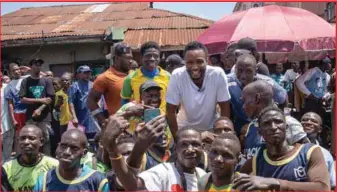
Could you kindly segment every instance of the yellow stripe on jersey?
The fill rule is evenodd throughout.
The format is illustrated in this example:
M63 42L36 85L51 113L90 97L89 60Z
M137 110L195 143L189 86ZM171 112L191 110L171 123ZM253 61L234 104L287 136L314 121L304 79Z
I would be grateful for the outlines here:
M311 147L308 151L307 156L307 160L309 161L312 153L314 149L318 148L320 146L317 145L315 145Z
M72 184L76 184L80 183L89 178L92 174L96 172L95 170L92 170L84 176L70 181L66 180L62 178L59 172L59 167L57 167L56 170L56 175L57 177L62 183L70 185Z
M271 165L278 166L280 166L286 164L293 160L298 155L301 150L303 146L302 144L297 150L291 157L278 161L273 161L270 159L269 158L267 154L267 150L265 149L264 149L263 153L264 159L267 160L265 161Z
M109 180L105 179L104 180L103 179L99 185L98 192L104 191L103 190L104 185L108 183L108 181Z

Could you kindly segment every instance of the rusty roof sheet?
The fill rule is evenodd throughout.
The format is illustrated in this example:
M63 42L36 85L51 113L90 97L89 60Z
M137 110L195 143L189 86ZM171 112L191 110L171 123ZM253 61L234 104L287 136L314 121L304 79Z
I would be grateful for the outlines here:
M72 5L44 7L25 8L15 12L4 15L1 19L2 29L1 40L32 39L55 37L76 36L83 36L102 35L108 27L118 27L126 29L125 36L125 42L133 46L138 46L142 43L148 40L156 40L161 46L186 44L188 42L195 39L207 28L214 22L212 21L185 14L176 13L164 10L149 8L149 2L139 2L121 3L117 3L80 5Z
M181 46L185 45L191 41L196 40L198 36L206 30L207 29L166 29L162 30L131 30L126 32L124 42L130 45L135 48L139 48L144 42L149 41L156 41L161 46Z

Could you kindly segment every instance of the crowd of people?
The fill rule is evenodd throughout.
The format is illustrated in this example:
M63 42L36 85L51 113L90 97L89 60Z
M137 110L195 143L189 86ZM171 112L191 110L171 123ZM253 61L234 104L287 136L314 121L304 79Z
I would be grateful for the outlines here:
M195 41L186 44L182 57L176 54L168 56L165 61L165 69L161 67L161 50L159 45L152 41L142 44L140 51L141 56L140 67L134 59L132 49L124 43L116 43L111 48L111 65L107 70L92 81L91 73L92 69L86 65L80 66L74 74L67 72L60 77L55 77L51 71L42 72L41 67L45 62L41 59L32 59L27 67L14 63L9 64L9 75L1 77L2 157L2 191L135 191L139 190L156 191L244 191L265 190L288 191L329 191L335 189L335 128L334 113L327 120L327 108L330 102L334 112L335 97L335 73L330 74L332 66L331 58L325 57L310 68L301 67L302 61L286 61L292 66L283 75L285 63L269 64L262 63L256 43L252 38L244 38L231 45L218 56L209 56L207 49L202 43ZM145 113L150 110L158 110L158 114L150 116ZM330 133L329 139L322 136L323 131Z

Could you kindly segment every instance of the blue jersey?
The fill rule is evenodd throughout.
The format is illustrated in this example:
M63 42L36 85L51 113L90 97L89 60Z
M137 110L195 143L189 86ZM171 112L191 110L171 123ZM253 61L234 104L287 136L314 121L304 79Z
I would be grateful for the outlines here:
M246 155L246 159L250 159L258 153L261 147L264 143L264 139L263 138L258 132L258 126L257 119L256 119L250 123L247 130L245 137L244 152L245 157Z
M74 106L75 112L78 119L79 124L85 127L85 133L94 133L98 131L97 127L94 122L95 121L91 114L89 109L87 105L87 99L89 92L91 89L93 84L91 81L87 82L82 81L78 81L73 83L68 92L69 98L68 97L68 102L73 104Z
M21 103L21 99L19 95L20 90L21 86L21 81L22 83L23 78L17 80L13 80L10 82L5 90L6 90L5 94L5 98L8 100L11 100L13 103L14 109L14 113L25 113L26 111L26 104Z
M257 155L258 156L253 157L253 175L270 178L273 178L285 180L297 182L308 182L308 165L312 151L320 146L309 143L305 144L299 146L297 150L292 156L282 160L278 161L273 161L268 157L266 147L261 148Z
M76 179L71 181L63 179L59 174L58 167L42 174L38 179L33 191L39 192L52 191L92 191L109 192L109 187L108 182L105 176L101 173L92 169L85 165L82 165L82 172L80 176Z
M241 84L234 73L232 73L227 76L228 80L228 87L231 97L232 112L236 118L234 124L237 134L239 134L242 127L250 122L243 109L242 92L243 88ZM279 85L272 79L270 77L259 74L258 74L254 77L254 81L257 80L263 80L265 81L272 86L273 90L273 99L276 103L281 104L282 104L286 101L287 97L287 91Z

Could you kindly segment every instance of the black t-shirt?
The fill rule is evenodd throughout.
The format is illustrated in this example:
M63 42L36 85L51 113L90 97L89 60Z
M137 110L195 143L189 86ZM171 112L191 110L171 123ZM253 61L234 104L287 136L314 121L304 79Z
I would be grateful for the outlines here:
M20 98L26 97L27 98L43 98L50 97L54 101L55 93L51 80L46 78L34 79L29 76L23 80L22 81L21 85L20 92L19 91ZM34 111L39 108L43 104L27 104L26 118L26 122L28 120L39 121L37 122L46 121L51 121L51 107L53 103L53 102L51 104L44 109L39 117L35 118L32 117Z

